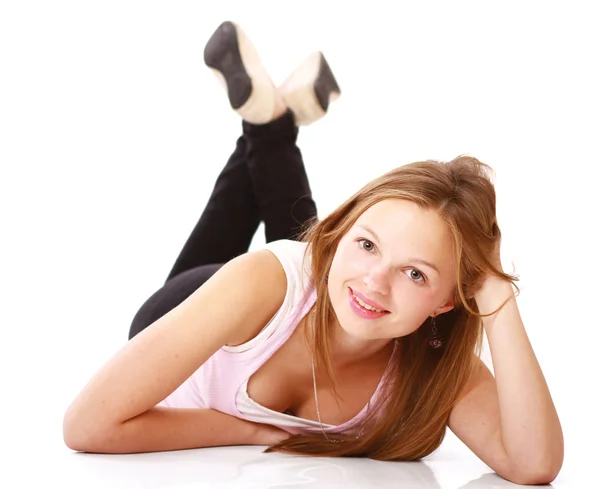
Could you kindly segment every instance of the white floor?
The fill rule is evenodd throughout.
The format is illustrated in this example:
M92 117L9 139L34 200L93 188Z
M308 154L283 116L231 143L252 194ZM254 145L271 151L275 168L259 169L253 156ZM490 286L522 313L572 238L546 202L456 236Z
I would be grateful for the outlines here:
M241 127L214 75L201 63L204 44L219 22L231 18L244 26L277 84L312 50L323 49L343 90L323 121L301 131L300 144L321 218L368 181L399 165L428 158L447 160L465 152L483 160L496 170L497 212L503 235L503 265L521 275L519 306L531 341L551 391L565 434L565 465L552 487L570 489L598 489L599 401L598 245L598 136L600 132L600 75L597 64L600 35L594 2L503 1L337 2L310 0L296 2L225 0L219 2L120 0L98 2L29 0L0 3L0 230L0 488L152 489L157 488L366 488L373 487L462 489L510 487L450 434L439 450L420 463L381 463L363 459L329 460L261 453L261 447L231 447L128 456L74 454L62 444L61 421L68 404L94 372L123 344L135 310L162 282L197 219Z
M30 432L31 441L28 448L17 451L11 448L3 458L0 487L13 488L34 488L57 487L64 489L234 489L268 488L345 489L393 488L422 489L483 489L520 487L501 478L452 439L445 442L439 450L421 462L381 462L368 459L344 459L318 458L262 453L263 447L226 447L146 454L124 455L106 455L75 453L60 445L58 440L44 448L36 448L35 434ZM591 489L599 487L593 464L567 463L559 476L551 485L558 489Z

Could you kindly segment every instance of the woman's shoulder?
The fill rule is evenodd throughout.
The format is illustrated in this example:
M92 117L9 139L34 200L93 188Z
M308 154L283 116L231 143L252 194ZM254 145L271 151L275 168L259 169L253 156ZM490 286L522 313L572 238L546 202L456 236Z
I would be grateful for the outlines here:
M303 268L305 251L308 243L289 240L279 240L268 243L262 248L248 253L246 259L251 260L254 264L253 268L264 280L268 281L268 288L273 293L268 297L259 298L259 300L269 302L268 311L265 311L267 320L260 324L241 332L234 342L228 343L228 347L243 345L256 337L269 323L273 323L273 319L280 318L282 322L290 315L294 313L306 297L307 270Z
M311 272L310 268L311 258L309 244L310 243L285 239L269 242L262 249L267 250L276 256L284 270L288 278L288 285L292 285L292 282L300 282L304 289L305 278L309 277Z
M236 336L227 344L233 346L245 343L256 335L263 329L266 322L281 308L287 293L287 277L283 266L278 258L268 250L262 249L249 252L236 259L245 261L246 265L243 269L244 273L239 275L238 290L231 293L248 294L253 295L253 301L261 312L262 322L248 322L248 326L237 331ZM252 286L258 281L261 286Z
M305 250L307 249L308 243L306 242L287 239L281 239L267 243L260 248L262 249L266 249L271 251L276 254L283 254L295 256L300 255L304 255Z

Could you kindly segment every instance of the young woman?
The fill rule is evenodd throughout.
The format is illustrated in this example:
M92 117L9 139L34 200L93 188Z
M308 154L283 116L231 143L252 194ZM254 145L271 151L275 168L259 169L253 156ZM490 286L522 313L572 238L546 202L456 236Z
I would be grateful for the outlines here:
M320 222L297 143L298 127L319 120L341 91L321 52L310 56L280 87L275 88L248 39L237 25L225 21L211 37L205 49L205 60L226 86L231 106L242 116L243 135L217 181L209 201L162 288L149 298L132 321L129 342L96 374L69 407L64 420L64 442L74 450L110 453L128 453L243 444L269 445L268 450L319 456L363 456L381 460L417 460L431 453L442 443L447 426L500 476L518 483L548 483L556 477L563 462L563 437L557 413L519 315L513 288L517 277L503 272L500 260L500 233L495 216L495 194L487 166L473 157L459 157L449 162L425 161L402 166L369 183ZM490 344L496 378L479 358L484 328ZM259 222L264 221L267 244L260 250L247 252Z

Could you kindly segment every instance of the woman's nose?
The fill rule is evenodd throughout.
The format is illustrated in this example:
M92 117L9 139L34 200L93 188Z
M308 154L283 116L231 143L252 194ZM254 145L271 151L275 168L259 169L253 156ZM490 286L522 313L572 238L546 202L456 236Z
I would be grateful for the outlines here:
M385 295L389 293L390 287L390 276L388 267L381 266L372 268L364 277L364 284L371 290L378 293Z

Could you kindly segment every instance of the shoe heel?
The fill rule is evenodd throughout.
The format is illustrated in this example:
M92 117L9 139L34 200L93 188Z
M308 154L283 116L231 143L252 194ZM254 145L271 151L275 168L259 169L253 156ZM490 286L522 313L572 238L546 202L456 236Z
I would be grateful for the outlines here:
M336 79L324 55L321 52L319 71L315 81L314 88L317 99L324 112L327 112L330 102L334 101L341 95L341 91Z

